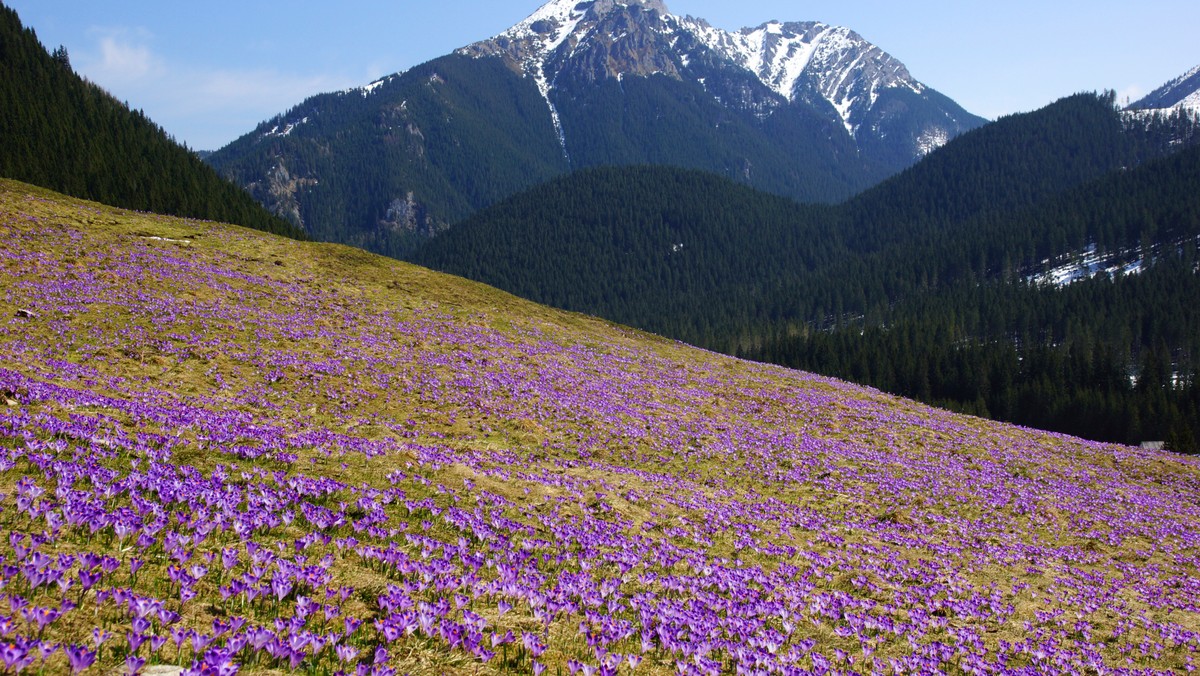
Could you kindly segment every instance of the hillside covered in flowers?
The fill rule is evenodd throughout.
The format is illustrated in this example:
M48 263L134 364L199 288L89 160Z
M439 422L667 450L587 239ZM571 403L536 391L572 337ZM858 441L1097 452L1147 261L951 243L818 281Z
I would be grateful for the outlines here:
M1179 673L1195 669L1200 635L1200 459L1088 442L951 414L837 381L709 353L593 319L540 307L486 287L339 246L296 242L236 227L116 210L0 181L0 668L10 673L173 673L426 674Z

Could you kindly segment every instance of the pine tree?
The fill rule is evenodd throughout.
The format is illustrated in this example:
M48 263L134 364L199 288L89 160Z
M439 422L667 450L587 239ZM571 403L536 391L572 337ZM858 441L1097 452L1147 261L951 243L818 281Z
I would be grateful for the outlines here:
M61 45L52 52L51 58L58 64L67 70L71 70L71 65L68 52L65 46Z

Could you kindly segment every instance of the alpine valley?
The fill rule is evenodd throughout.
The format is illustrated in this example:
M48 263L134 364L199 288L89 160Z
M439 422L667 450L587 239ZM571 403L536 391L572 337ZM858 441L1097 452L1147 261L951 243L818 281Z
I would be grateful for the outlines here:
M655 164L700 169L800 201L838 201L897 173L952 138L985 122L915 79L900 61L847 28L815 23L771 23L731 33L694 18L673 16L659 0L633 2L554 0L502 34L358 89L314 96L211 155L207 160L274 212L303 227L314 239L343 242L402 256L423 239L509 195L575 169L601 165Z
M416 262L495 285L527 298L618 321L706 347L841 377L960 410L1092 438L1130 443L1165 438L1173 449L1195 451L1200 437L1200 387L1196 383L1200 320L1196 305L1200 235L1200 126L1193 115L1119 110L1112 95L1078 94L1031 113L1009 116L955 139L913 167L840 205L799 205L708 174L661 167L603 168L573 174L502 201L428 242L413 256Z
M423 242L415 257L537 295L551 288L559 305L597 301L606 319L549 307L486 285L340 244L308 241L148 120L73 73L65 48L49 52L0 5L0 536L0 673L78 676L512 676L723 676L729 674L1163 675L1195 672L1200 664L1200 456L1192 456L1200 413L1200 120L1186 109L1188 76L1136 111L1119 108L1112 93L1078 95L947 138L976 122L907 76L900 65L841 28L785 23L728 35L653 3L550 5L503 35L363 89L320 97L241 140L243 162L271 169L252 184L316 236L338 231L383 248ZM1169 433L1168 448L1103 443L964 414L790 367L817 363L868 384L895 382L979 413L1036 412L1098 434L1125 422L1136 434ZM922 160L837 204L803 204L759 189L775 174L830 200L877 180L929 150ZM616 316L665 332L736 341L740 359L611 322ZM686 148L729 167L648 166ZM823 150L804 162L767 153L767 138L796 153ZM660 135L672 130L708 145L675 147ZM357 201L368 189L392 196L383 208ZM622 151L645 165L597 167Z

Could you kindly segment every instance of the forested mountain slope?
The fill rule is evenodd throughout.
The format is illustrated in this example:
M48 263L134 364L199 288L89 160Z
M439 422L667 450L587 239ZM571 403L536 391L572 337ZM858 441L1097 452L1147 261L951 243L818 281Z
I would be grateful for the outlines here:
M194 154L172 140L140 111L133 111L94 84L84 81L71 70L65 50L57 53L57 59L45 50L32 30L24 29L15 11L0 5L0 176L18 179L77 196L135 209L236 223L266 231L300 237L304 234L284 220L273 217L243 191L221 177Z
M904 368L905 378L890 377L868 360L858 365L844 345L837 354L795 362L792 355L814 351L818 332L891 327L914 320L952 352L967 341L1011 343L1015 348L1065 350L1062 335L1030 324L1060 304L1064 292L1032 283L1088 255L1107 265L1140 270L1182 260L1182 272L1200 229L1195 147L1178 153L1180 138L1194 138L1194 123L1175 117L1129 124L1110 96L1078 95L1031 114L1010 117L960 137L904 173L838 207L805 207L755 195L720 179L654 168L611 169L580 173L509 200L474 217L423 247L414 260L495 284L531 298L597 314L707 346L829 371L909 394L1013 418L1017 404L979 406L980 388L925 387L925 379L957 383L968 377L963 368L937 376L930 361ZM1093 353L1096 334L1106 335L1101 360L1109 371L1127 373L1124 388L1129 391L1146 358L1164 343L1177 373L1190 373L1194 343L1182 327L1165 337L1149 326L1189 327L1188 310L1156 302L1141 306L1153 274L1099 293L1131 311L1092 315L1076 307ZM1197 432L1197 420L1181 411L1138 422L1128 412L1114 428L1070 426L1071 432L1130 442L1168 433L1182 422ZM1171 297L1180 301L1191 283L1181 279ZM998 292L1011 307L980 299ZM898 368L920 353L913 345L911 355L893 359ZM1070 379L1047 374L1064 388Z
M715 177L657 167L613 168L582 172L528 191L481 213L428 243L412 258L418 262L501 286L519 294L713 345L716 335L758 330L766 318L804 323L849 313L864 314L871 305L891 303L919 286L954 281L971 271L992 275L1007 264L1010 271L1034 266L1044 259L1074 252L1086 244L1084 233L1061 236L1063 225L1052 223L990 248L991 220L1000 220L1087 183L1173 152L1178 131L1171 124L1126 126L1110 95L1077 95L1032 113L1006 118L960 137L902 174L837 207L799 205L751 191ZM701 303L664 309L659 294L669 291L678 303ZM792 283L805 285L806 293L779 293ZM935 259L916 252L940 246ZM831 282L822 281L828 270L841 270ZM1164 180L1191 180L1163 173Z
M804 206L702 172L647 166L584 170L539 186L477 215L423 246L414 258L419 263L486 282L522 296L560 307L585 311L670 334L674 327L700 327L715 321L753 321L753 295L778 282L782 270L814 270L845 249L838 232L827 223L836 213L833 207ZM696 333L683 331L688 339L696 340Z
M1200 310L1195 302L1200 292L1200 153L1199 146L1080 187L1030 209L968 221L971 237L952 236L900 246L829 268L817 284L797 284L788 294L860 299L851 311L825 321L823 331L782 327L763 343L746 345L743 354L853 380L982 415L1089 437L1130 443L1163 439L1175 450L1198 453L1200 434Z

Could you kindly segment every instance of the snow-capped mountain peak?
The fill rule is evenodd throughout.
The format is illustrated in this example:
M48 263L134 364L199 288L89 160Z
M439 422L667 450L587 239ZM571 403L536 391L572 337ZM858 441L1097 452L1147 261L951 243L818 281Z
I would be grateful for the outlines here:
M534 80L548 107L566 155L568 144L555 99L565 83L588 85L606 80L659 75L697 83L725 108L736 108L764 121L785 107L806 106L826 119L841 124L853 140L880 140L892 133L904 134L910 159L919 158L980 121L929 90L909 73L904 64L850 29L819 22L769 22L756 27L727 32L697 18L673 16L661 0L550 0L518 24L494 37L456 51L475 58L502 57L515 71ZM896 121L919 107L923 122L900 126Z
M564 45L573 46L584 40L600 19L619 9L635 6L663 17L670 16L666 7L660 0L632 0L625 2L609 0L551 0L517 24L493 38L464 47L458 51L475 57L499 55L508 56L525 68L527 74L536 76L540 65Z
M556 76L575 54L578 46L586 41L605 18L619 10L630 10L636 7L642 14L660 22L670 14L662 0L630 0L624 3L613 0L551 0L515 26L492 38L460 49L459 53L479 58L493 56L509 59L527 76L534 79L549 108L554 126L566 154L566 144L563 127L556 107L550 94ZM628 74L647 75L657 71L653 68L637 68L611 71L612 65L605 63L602 69L604 75L619 77Z
M556 0L541 7L527 18L499 36L507 37L515 41L528 41L537 46L531 52L530 56L543 56L563 44L575 31L582 20L586 17L588 9L573 0Z

